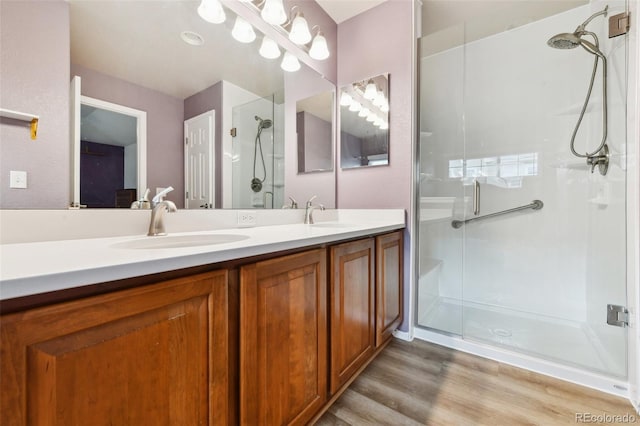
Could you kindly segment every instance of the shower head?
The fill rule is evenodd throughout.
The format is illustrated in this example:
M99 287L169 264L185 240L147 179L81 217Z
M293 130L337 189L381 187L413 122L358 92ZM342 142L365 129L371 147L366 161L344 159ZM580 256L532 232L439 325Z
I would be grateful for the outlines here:
M558 49L571 49L575 48L579 46L581 41L580 37L575 33L562 33L554 36L549 39L547 43L550 47Z
M259 126L258 124L259 129L267 129L271 127L273 123L272 124L272 120L268 119L263 119L258 116L254 116L255 120L258 121L259 121Z

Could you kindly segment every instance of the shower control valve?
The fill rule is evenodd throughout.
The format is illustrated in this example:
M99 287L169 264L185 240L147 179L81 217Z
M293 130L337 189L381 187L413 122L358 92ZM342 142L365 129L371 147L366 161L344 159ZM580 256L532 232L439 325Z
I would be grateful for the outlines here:
M609 160L609 150L607 145L605 144L601 151L596 155L591 156L587 157L587 164L591 166L591 173L594 173L595 168L597 166L601 175L606 175L608 170Z

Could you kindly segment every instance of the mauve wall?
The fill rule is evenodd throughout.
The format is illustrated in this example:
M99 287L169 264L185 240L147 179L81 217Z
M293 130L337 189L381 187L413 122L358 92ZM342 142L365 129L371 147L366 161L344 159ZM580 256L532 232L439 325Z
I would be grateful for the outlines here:
M173 186L175 190L168 194L166 198L176 203L178 207L184 207L184 193L183 130L184 104L183 100L106 75L87 68L71 64L71 76L79 75L82 79L82 95L122 105L147 112L147 184L153 195L157 187Z
M333 128L332 123L324 120L312 114L305 111L297 112L298 163L299 172L324 170L333 168L332 147L332 132Z
M339 208L402 208L409 213L411 207L412 151L412 103L413 7L412 0L390 0L338 25L338 87L384 73L390 73L389 89L390 95L389 139L390 143L389 166L342 170L338 168L338 191L337 198ZM410 239L412 235L411 223L408 221L405 236L405 314L408 312L408 298L410 290ZM405 315L405 322L402 326L403 331L407 328Z
M40 115L40 120L37 140L31 141L28 123L0 118L0 208L67 208L69 201L69 69L70 55L69 6L66 1L53 0L45 2L0 1L0 107L13 110ZM28 171L28 189L9 189L9 174L11 170Z
M215 197L214 204L215 208L222 208L222 124L223 120L222 115L222 82L218 82L212 86L202 91L191 96L184 100L184 121L211 110L215 110L215 127L214 131L215 137L215 159L214 163L215 183Z

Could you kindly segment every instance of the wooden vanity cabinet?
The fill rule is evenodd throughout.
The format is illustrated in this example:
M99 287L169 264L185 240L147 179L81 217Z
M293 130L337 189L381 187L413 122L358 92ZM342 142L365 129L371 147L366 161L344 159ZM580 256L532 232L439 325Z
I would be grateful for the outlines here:
M327 334L326 249L318 249L243 266L240 270L240 424L245 425L305 425L327 402Z
M403 237L403 231L398 231L376 237L376 337L375 346L379 347L391 337L393 332L401 323L403 312Z
M330 331L331 353L330 391L332 395L338 391L353 375L362 366L373 356L375 347L375 238L367 238L330 247L331 276L329 285L330 289Z
M227 271L216 271L6 315L1 317L0 340L0 379L2 386L0 401L0 423L5 426L14 425L188 425L228 424L228 384Z

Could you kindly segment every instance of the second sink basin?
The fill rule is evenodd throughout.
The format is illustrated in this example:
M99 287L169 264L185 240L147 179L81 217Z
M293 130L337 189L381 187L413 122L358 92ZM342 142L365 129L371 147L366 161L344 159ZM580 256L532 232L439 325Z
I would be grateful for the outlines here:
M153 249L184 248L236 242L250 238L246 235L234 234L208 234L206 235L189 235L167 236L159 236L143 238L114 244L114 247L126 249Z

